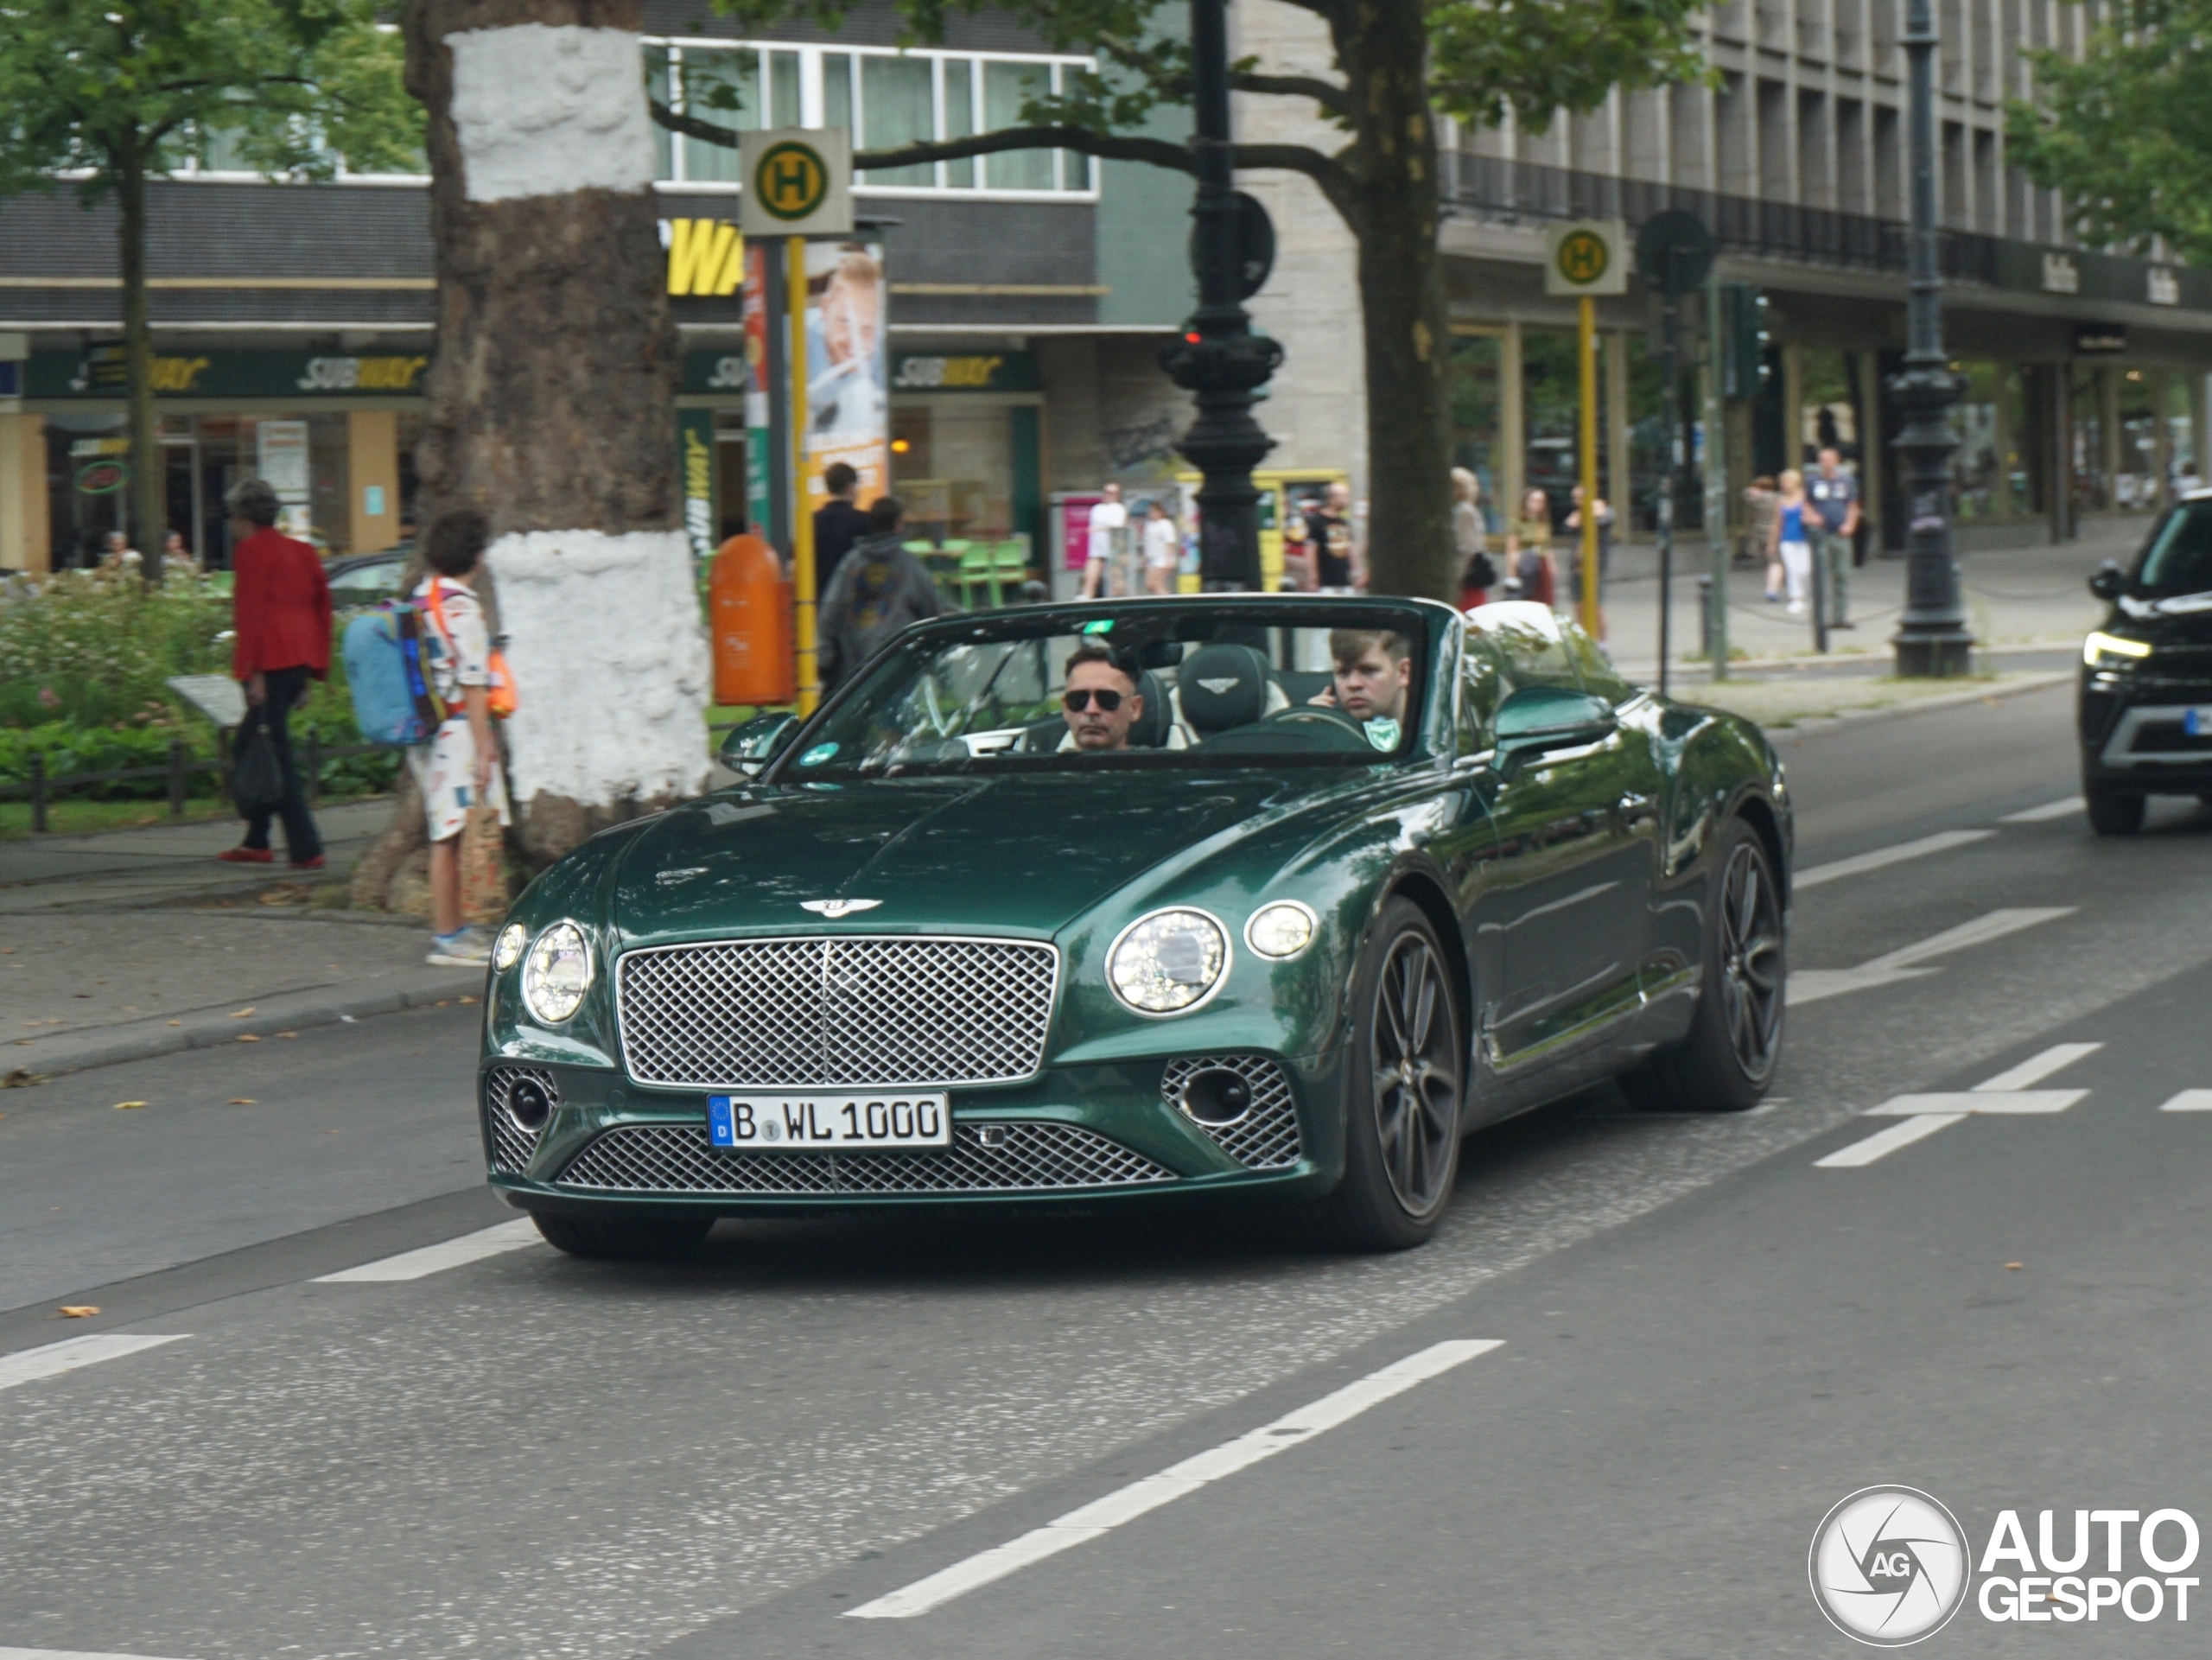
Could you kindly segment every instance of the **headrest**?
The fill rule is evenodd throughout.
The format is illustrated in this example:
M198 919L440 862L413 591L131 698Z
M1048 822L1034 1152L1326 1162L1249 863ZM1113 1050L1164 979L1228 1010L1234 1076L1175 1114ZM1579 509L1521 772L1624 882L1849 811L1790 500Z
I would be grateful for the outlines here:
M1259 721L1266 711L1268 683L1265 658L1251 646L1214 642L1187 656L1179 668L1178 685L1184 719L1200 734L1217 733Z
M1143 712L1131 723L1127 741L1130 748L1160 748L1166 743L1173 724L1166 689L1157 675L1147 669L1137 677L1137 693L1142 698Z

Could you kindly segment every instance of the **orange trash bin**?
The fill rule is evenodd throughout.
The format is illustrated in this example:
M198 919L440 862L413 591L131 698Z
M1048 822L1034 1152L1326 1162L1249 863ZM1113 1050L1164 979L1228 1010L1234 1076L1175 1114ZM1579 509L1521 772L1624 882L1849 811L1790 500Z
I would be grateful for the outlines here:
M709 575L709 615L713 650L715 703L721 705L777 705L791 703L796 696L793 591L773 551L762 537L748 532L731 537L717 550Z

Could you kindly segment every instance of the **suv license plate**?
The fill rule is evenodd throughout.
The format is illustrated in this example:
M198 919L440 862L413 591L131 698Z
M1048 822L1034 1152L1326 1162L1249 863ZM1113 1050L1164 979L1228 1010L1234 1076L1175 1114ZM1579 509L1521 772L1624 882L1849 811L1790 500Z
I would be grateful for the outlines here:
M952 1143L948 1096L943 1091L883 1091L861 1093L783 1093L709 1096L707 1103L710 1142L715 1148L766 1152L850 1151L948 1147Z
M2194 706L2184 710L2183 724L2185 735L2194 737L2212 736L2212 706Z

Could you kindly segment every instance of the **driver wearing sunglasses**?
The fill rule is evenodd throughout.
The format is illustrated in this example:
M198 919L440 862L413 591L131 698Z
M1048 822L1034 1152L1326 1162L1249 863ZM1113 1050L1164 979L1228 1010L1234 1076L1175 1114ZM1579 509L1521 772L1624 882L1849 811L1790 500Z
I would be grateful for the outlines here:
M1075 748L1096 753L1127 750L1131 726L1141 716L1144 705L1135 675L1109 647L1087 642L1073 651L1066 664L1063 711Z

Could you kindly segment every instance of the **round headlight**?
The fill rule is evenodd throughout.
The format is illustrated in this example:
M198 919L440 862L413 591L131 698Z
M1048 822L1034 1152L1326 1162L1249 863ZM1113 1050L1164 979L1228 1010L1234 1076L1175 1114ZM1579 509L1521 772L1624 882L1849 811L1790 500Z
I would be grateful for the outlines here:
M526 936L526 928L519 921L509 923L497 936L493 951L493 964L495 970L503 972L510 970L521 957Z
M593 981L593 965L588 943L575 924L563 920L542 932L529 953L523 978L523 999L533 1015L549 1025L566 1021L576 1012Z
M1108 953L1106 975L1116 995L1129 1008L1149 1014L1169 1014L1191 1009L1205 1001L1219 985L1230 961L1226 932L1212 917L1195 910L1171 909L1144 917L1122 932Z
M1297 956L1313 941L1318 925L1315 913L1302 903L1280 900L1260 907L1248 920L1245 934L1248 944L1257 955L1274 959L1286 959Z

